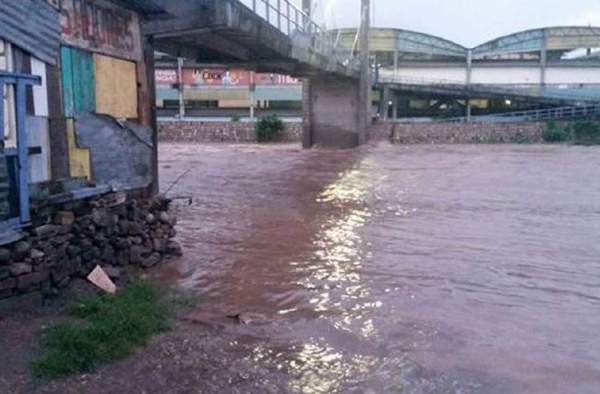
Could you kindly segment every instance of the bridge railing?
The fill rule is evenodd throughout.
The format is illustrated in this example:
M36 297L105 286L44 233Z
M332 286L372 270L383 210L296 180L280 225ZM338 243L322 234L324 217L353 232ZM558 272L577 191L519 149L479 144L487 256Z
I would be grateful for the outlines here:
M240 2L249 8L258 15L287 35L291 35L294 32L300 32L310 34L314 34L320 31L319 25L311 19L309 15L288 0L240 0Z
M299 34L310 38L310 46L312 50L321 55L334 58L341 64L348 65L357 62L356 57L352 51L342 46L338 41L338 37L326 31L317 23L304 11L288 0L238 0L243 4L280 31L288 36L293 37Z
M590 105L586 106L580 106L560 107L534 110L520 111L485 115L471 116L470 121L491 122L510 122L533 121L547 121L556 119L579 118L583 118L591 116L595 116L600 114L600 105ZM465 121L467 117L449 118L448 122L459 121Z

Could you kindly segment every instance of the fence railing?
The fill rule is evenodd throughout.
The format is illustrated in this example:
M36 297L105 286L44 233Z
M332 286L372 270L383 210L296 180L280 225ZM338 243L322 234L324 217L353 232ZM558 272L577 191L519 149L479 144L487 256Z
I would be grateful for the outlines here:
M600 105L592 105L590 106L580 106L562 107L543 109L538 110L520 111L487 115L472 116L471 121L484 121L508 122L531 121L547 121L556 119L579 118L600 115ZM449 120L461 121L466 120L465 116L460 118L454 118Z

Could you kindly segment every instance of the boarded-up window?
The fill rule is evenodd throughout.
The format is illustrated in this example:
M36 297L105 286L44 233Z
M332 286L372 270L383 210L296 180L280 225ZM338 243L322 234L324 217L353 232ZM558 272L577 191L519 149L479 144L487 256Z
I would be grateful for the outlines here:
M96 111L94 73L93 58L90 52L64 46L61 50L61 72L64 114L67 117L73 117L75 113L82 112L92 112Z
M111 115L118 118L138 118L138 108L137 77L136 64L133 62L122 60L107 56L95 54L94 61L96 84L96 103L97 113Z

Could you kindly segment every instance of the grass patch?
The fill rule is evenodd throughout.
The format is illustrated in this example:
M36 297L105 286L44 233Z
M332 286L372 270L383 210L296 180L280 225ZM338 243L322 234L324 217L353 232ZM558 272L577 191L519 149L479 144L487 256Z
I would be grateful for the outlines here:
M124 358L130 355L139 347L144 346L153 335L168 328L168 310L157 288L147 282L135 282L115 296L86 297L79 300L71 307L69 313L74 320L53 325L44 331L41 341L43 354L32 366L33 373L36 377L49 379L62 377L77 372L91 372L101 364Z

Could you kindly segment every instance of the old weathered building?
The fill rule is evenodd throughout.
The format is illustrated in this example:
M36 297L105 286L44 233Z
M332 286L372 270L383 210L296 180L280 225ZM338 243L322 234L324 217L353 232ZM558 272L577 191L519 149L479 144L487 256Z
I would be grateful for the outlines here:
M0 112L0 298L40 288L47 283L49 289L62 287L72 275L83 275L96 265L124 266L130 263L149 267L159 261L166 252L178 252L178 246L167 241L174 236L174 219L168 214L168 205L164 200L149 199L157 189L156 135L152 113L153 91L152 49L145 45L140 23L150 10L137 9L126 1L88 0L20 0L0 2L0 94L4 102Z

